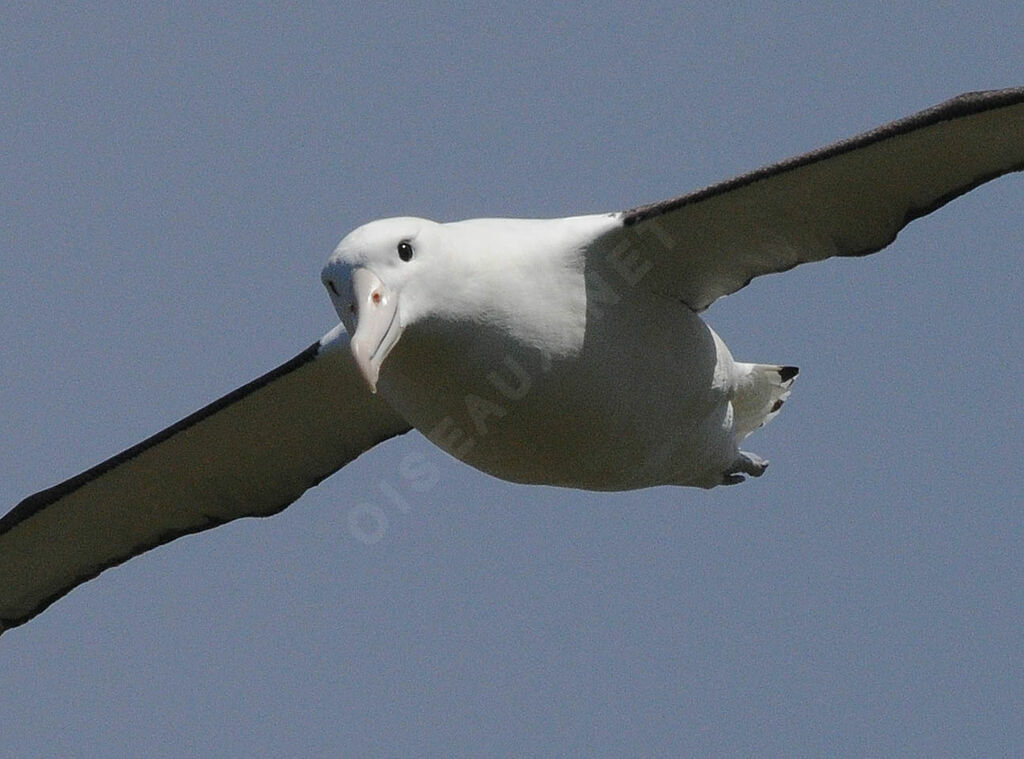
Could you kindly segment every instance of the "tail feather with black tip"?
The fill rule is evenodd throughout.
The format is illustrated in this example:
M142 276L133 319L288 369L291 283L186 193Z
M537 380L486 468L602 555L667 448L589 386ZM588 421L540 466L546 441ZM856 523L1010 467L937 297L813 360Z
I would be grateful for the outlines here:
M777 414L790 394L791 388L799 371L797 367L792 366L736 363L736 367L740 376L733 401L734 421L734 431L738 442L769 421Z

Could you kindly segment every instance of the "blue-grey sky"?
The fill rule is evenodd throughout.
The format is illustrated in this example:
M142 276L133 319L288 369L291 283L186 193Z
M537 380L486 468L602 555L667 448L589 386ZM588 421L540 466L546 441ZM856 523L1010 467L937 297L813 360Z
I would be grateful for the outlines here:
M506 484L454 462L415 434L382 445L270 520L245 520L167 545L91 581L0 641L0 745L7 756L496 755L1020 756L1024 751L1024 515L1021 477L1023 175L983 187L906 229L891 249L866 259L825 262L756 281L706 314L739 359L796 363L804 370L783 413L747 445L773 462L764 479L709 492L674 487L611 495ZM0 13L0 368L0 510L123 449L295 354L337 323L318 273L332 246L352 227L379 216L553 216L615 210L662 199L865 130L965 91L1024 84L1024 7L1019 3L855 3L828 4L580 5L471 8L462 3L361 6L102 3L56 8L8 4ZM438 483L418 493L396 471L407 454L435 465ZM386 515L373 544L349 520L360 504Z

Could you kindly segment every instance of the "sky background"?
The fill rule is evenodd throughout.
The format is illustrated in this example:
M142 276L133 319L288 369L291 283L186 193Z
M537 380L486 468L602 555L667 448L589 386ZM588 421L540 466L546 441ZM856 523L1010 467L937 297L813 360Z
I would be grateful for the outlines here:
M1024 498L1021 481L1023 175L989 184L909 227L888 251L867 259L831 261L760 279L706 313L738 359L798 364L803 370L783 414L746 444L773 462L763 479L708 492L674 487L608 495L506 484L453 461L415 433L378 447L269 520L245 520L170 544L105 573L0 640L0 752L10 756L497 755L1021 756L1024 752ZM347 230L379 216L558 216L616 210L666 198L863 131L966 91L1024 84L1022 3L859 3L582 5L369 4L353 11L320 4L5 4L0 13L0 473L0 509L97 463L296 354L337 322L318 275L327 255ZM411 452L437 466L438 484L415 493L395 468ZM349 515L363 503L386 515L373 543Z

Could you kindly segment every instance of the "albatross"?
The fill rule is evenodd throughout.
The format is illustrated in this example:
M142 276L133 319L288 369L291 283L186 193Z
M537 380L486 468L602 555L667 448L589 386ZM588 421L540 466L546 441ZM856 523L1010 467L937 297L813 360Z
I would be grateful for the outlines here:
M836 256L863 256L886 248L904 226L987 181L1024 168L1024 88L970 93L844 141L669 200L618 212L554 219L478 219L446 223L408 217L372 221L347 235L330 256L321 277L341 323L291 360L108 460L24 500L0 519L0 632L25 623L82 582L160 544L243 517L270 517L367 450L414 428L455 458L505 480L609 491L671 485L711 488L763 475L768 461L739 447L751 433L779 413L798 373L792 365L739 362L699 315L719 298L741 289L755 277Z

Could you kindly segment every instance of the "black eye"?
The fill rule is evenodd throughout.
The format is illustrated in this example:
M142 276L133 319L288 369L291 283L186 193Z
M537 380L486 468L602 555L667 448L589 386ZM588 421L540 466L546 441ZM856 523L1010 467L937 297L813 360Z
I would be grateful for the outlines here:
M397 251L401 260L407 262L411 260L414 252L411 243L406 240L402 240L397 246Z

